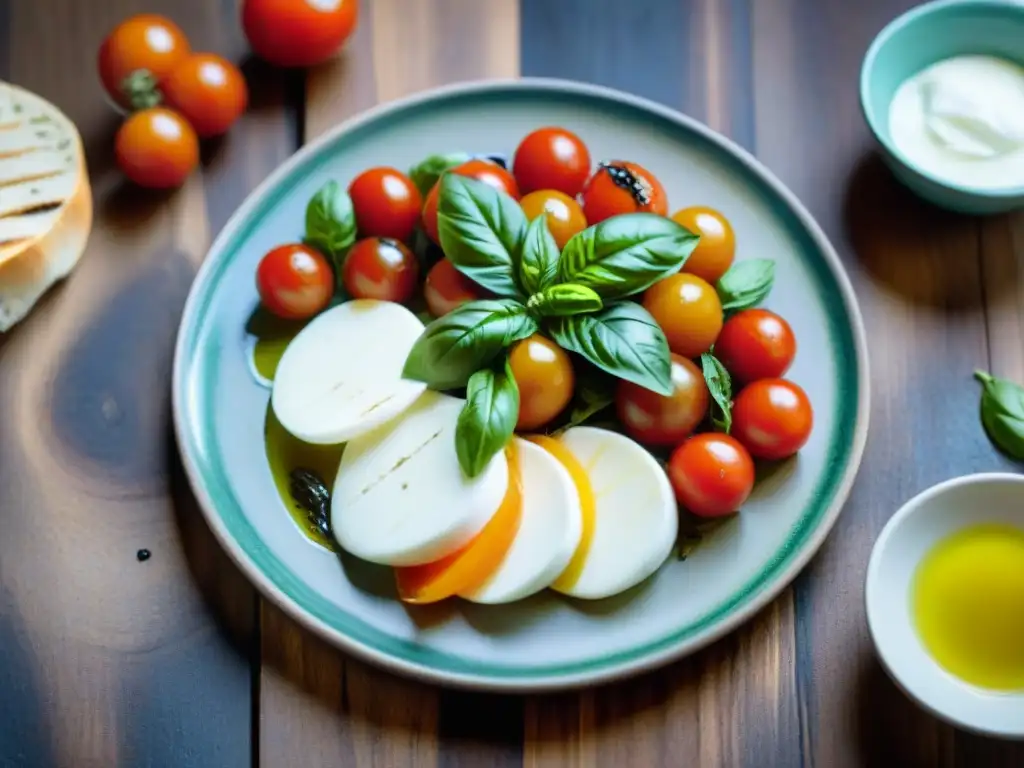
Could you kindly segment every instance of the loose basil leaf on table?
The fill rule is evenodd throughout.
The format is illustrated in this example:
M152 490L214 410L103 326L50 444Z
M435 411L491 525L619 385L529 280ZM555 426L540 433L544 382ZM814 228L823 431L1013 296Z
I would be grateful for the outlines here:
M703 353L701 357L702 371L714 404L711 410L711 418L713 426L719 431L729 433L732 425L732 387L731 376L720 361L712 353Z
M465 386L472 375L492 361L505 347L536 332L539 328L533 317L527 313L524 306L510 299L486 299L467 303L429 324L414 345L405 362L403 377L423 382L433 389L445 390Z
M1017 461L1024 461L1024 388L1008 380L996 377L982 371L975 371L975 377L982 383L981 416L982 423L990 439L1006 454Z
M439 195L438 216L439 239L446 256L462 273L500 296L526 301L518 281L518 267L527 233L527 220L518 202L511 197L478 180L448 173L442 177Z
M527 308L540 317L568 316L599 311L603 306L603 302L600 296L592 289L585 286L574 284L557 284L549 287L538 293L531 295L527 303Z
M666 217L645 213L618 215L588 228L572 237L563 249L557 281L577 283L592 288L606 301L623 298L641 291L668 275L678 272L699 241L699 236Z
M349 249L356 239L356 222L351 199L348 193L337 181L331 180L324 184L310 200L307 206L305 220L305 242L316 248L330 258L335 268L335 274L340 284L341 262Z
M565 349L579 354L601 369L619 378L627 380L666 396L672 393L670 356L666 337L649 313L638 304L631 302L621 302L609 306L597 313L558 318L551 322L548 329L555 341Z
M768 296L774 282L775 262L769 259L751 259L735 263L719 280L716 287L724 312L736 311L756 306Z
M419 163L411 168L408 175L424 197L428 194L434 185L445 172L469 160L471 156L464 152L449 153L430 155Z
M474 372L467 384L466 401L457 420L455 437L458 460L463 471L468 477L475 477L486 468L493 456L504 448L512 437L518 419L519 405L519 392L507 359L496 369L490 367Z
M557 276L560 252L546 222L546 215L542 215L531 221L528 226L519 263L519 282L527 296L535 294L553 285Z

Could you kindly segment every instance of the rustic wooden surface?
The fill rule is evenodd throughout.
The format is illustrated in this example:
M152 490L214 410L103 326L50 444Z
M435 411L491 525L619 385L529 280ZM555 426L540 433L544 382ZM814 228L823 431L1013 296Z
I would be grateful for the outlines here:
M939 723L906 700L885 677L872 655L863 614L862 583L871 541L899 503L928 485L956 474L1009 467L989 446L978 423L975 366L1024 379L1024 216L977 220L940 213L911 199L874 160L856 100L856 70L871 36L910 0L365 0L358 32L339 61L307 75L285 74L246 59L254 107L227 139L206 152L204 170L175 195L144 195L122 185L110 162L115 120L93 75L94 54L106 30L133 11L167 12L183 26L196 46L246 60L234 0L0 0L0 77L35 90L60 105L81 127L98 205L94 232L81 268L0 345L0 768L319 766L713 766L762 768L876 766L1024 766L1024 748L971 736ZM868 449L852 498L822 552L793 586L745 628L690 659L627 683L565 695L518 698L451 692L404 681L347 658L308 634L253 592L212 538L186 485L169 430L169 379L173 335L188 286L210 240L251 188L302 142L368 106L445 82L521 74L576 78L631 90L692 114L751 149L805 201L836 244L855 283L870 337L874 409ZM144 546L154 554L143 564L134 555Z

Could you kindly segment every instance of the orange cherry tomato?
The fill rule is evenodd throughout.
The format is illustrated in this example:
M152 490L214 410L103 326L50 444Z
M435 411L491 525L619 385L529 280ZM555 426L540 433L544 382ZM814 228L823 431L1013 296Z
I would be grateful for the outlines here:
M586 183L582 193L583 209L587 222L592 225L618 214L638 212L648 212L666 216L669 208L664 188L655 176L638 164L621 161L603 162Z
M519 390L520 402L517 430L534 430L549 422L567 406L572 396L575 382L573 367L568 354L552 341L537 333L514 344L509 354L509 363Z
M526 193L544 189L556 190L572 197L580 193L589 176L591 160L588 149L579 137L564 128L554 127L545 127L534 131L525 137L516 149L513 166L513 173L521 191Z
M527 439L548 451L569 473L580 501L582 524L581 539L569 563L555 581L549 586L556 591L564 592L574 587L583 571L592 543L596 525L596 498L586 470L576 457L560 440L544 435L530 435Z
M664 396L631 382L623 381L619 383L615 399L617 415L629 434L639 442L659 446L676 446L689 436L705 417L709 406L709 392L702 370L691 361L676 354L671 354L671 378L674 392L668 396Z
M742 444L728 435L717 433L704 433L690 437L672 453L668 466L668 474L678 502L693 514L704 517L719 517L738 511L753 489L755 474L753 460Z
M353 180L349 187L349 191L360 235L366 237L372 236L406 240L411 236L420 218L423 201L420 192L407 175L392 167L376 167L363 172Z
M254 52L269 63L284 67L310 67L325 61L337 53L355 29L358 18L358 0L244 0L242 6L242 26L247 39Z
M456 595L471 592L485 582L494 570L503 560L518 533L521 520L522 485L518 454L514 441L505 449L509 467L508 489L499 508L481 531L466 545L449 556L423 565L394 568L400 600L407 603L422 604L437 602Z
M161 88L167 105L181 113L192 125L200 137L207 138L224 134L244 112L248 103L248 91L244 77L235 65L215 54L204 53L190 55L173 67L162 83Z
M180 186L197 165L199 160L199 147L198 138L193 128L180 114L165 108L151 108L134 113L127 118L118 131L115 140L115 153L118 165L128 178L141 186L153 188L171 188Z
M450 170L449 172L476 179L489 185L501 192L505 193L517 200L521 197L515 180L509 172L497 164L487 160L479 159L472 159ZM440 185L438 181L428 194L424 205L422 218L424 230L430 239L436 244L440 245L437 217L439 192Z
M783 318L768 310L755 308L741 311L725 322L715 344L715 355L738 383L749 383L760 379L779 378L788 370L796 354L796 339L790 326Z
M353 297L403 303L412 298L418 285L419 265L415 255L404 245L397 240L373 237L356 242L349 251L342 268L342 282L347 293Z
M175 23L164 17L156 14L140 14L129 18L117 25L107 36L100 48L98 58L99 75L106 91L114 101L124 107L130 106L130 100L125 88L127 78L135 72L146 70L156 83L162 82L175 66L190 54L190 46L183 32Z
M735 255L735 236L730 223L721 213L709 207L689 207L678 211L672 215L672 219L692 232L700 236L700 241L683 266L682 271L698 276L714 285L731 266Z
M790 381L782 379L762 379L745 386L735 399L732 412L733 420L732 433L755 457L768 460L779 460L795 454L807 441L813 428L813 411L809 400L803 389Z
M587 221L579 204L571 197L557 190L539 190L525 195L520 202L527 219L532 220L542 214L546 216L547 226L559 249L563 249L570 238L587 227Z
M440 317L452 311L466 302L480 299L491 294L488 291L458 270L447 258L443 258L434 265L428 273L424 287L424 296L429 311L435 317Z
M334 281L332 270L326 259L317 251L303 244L296 243L279 246L268 252L259 263L256 276L257 288L264 308L282 319L299 320L312 317L325 308L333 295Z
M714 288L701 278L685 273L679 273L665 278L648 288L644 295L643 305L665 333L671 351L688 358L694 358L708 351L715 342L723 325L723 312L720 300Z

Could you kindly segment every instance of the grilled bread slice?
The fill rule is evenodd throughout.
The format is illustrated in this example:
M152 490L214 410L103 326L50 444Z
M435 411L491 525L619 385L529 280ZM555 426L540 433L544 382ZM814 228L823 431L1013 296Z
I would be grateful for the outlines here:
M28 91L0 81L0 332L5 332L25 316L47 290L71 271L83 254L92 223L92 198L80 135L71 121L53 105Z

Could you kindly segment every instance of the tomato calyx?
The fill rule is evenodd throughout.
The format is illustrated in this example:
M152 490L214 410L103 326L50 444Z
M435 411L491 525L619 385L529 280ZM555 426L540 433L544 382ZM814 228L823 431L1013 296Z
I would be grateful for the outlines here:
M635 174L626 167L607 162L600 162L599 167L604 170L615 185L625 190L631 195L638 206L643 207L650 204L653 188L648 180Z
M156 77L147 69L137 69L124 78L121 88L132 110L139 111L159 106L163 103L163 95L159 88Z

